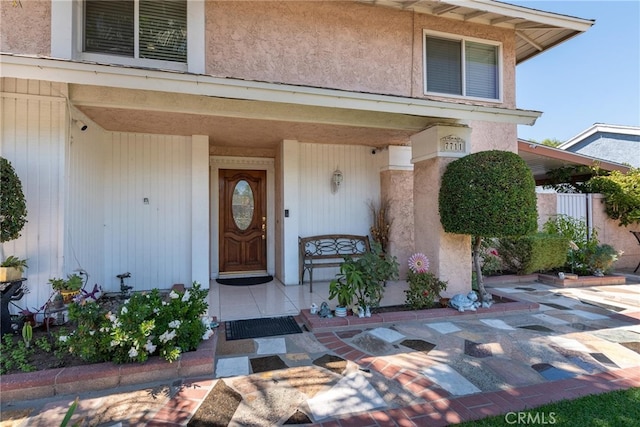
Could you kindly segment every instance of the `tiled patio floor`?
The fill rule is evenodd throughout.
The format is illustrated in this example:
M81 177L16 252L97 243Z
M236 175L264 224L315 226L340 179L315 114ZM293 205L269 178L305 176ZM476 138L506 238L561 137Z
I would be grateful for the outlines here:
M106 425L133 425L164 426L187 425L212 389L221 382L243 396L229 425L282 425L295 414L304 414L314 426L445 425L537 406L548 402L632 387L640 387L640 283L628 281L627 285L578 288L556 288L535 282L496 284L495 293L536 304L536 308L512 312L456 313L446 317L348 325L332 330L323 329L286 336L228 342L219 334L212 375L202 378L176 378L143 387L80 394L80 414ZM13 425L55 425L74 396L67 395L1 406L3 419L11 413L29 412Z

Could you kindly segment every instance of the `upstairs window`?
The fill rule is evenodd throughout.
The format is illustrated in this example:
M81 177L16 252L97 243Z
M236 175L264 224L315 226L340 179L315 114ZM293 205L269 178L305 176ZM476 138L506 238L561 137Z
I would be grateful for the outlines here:
M89 53L105 54L140 59L187 63L187 0L86 0L84 11L84 28L83 51Z
M429 35L425 35L425 51L426 89L427 93L452 95L473 98L500 100L500 77L499 73L500 59L500 49L498 45L460 39L453 39Z

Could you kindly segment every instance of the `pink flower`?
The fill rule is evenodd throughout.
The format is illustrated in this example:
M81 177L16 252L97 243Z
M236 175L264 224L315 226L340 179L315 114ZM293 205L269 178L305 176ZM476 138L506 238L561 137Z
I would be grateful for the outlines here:
M493 249L490 251L490 255L491 254L497 257L498 255L499 257L499 254L497 250Z
M423 273L428 271L429 265L429 261L425 254L420 253L416 253L409 258L408 263L409 269L414 273Z

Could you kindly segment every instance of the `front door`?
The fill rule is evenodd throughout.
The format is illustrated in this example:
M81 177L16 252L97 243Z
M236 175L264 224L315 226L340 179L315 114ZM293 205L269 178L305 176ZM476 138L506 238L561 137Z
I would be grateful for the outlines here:
M266 170L235 170L219 169L219 184L220 210L219 214L220 258L220 273L232 273L257 271L266 272Z

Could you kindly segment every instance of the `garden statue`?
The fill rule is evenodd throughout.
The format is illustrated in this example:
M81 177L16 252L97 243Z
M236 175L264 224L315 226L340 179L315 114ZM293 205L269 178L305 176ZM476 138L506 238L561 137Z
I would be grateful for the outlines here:
M323 318L329 318L333 317L327 303L325 302L323 302L320 307L320 309L318 313L319 316Z
M452 297L449 302L449 307L456 309L460 312L464 312L466 310L476 311L480 304L477 300L478 298L475 292L471 291L467 295L461 294L457 294Z

